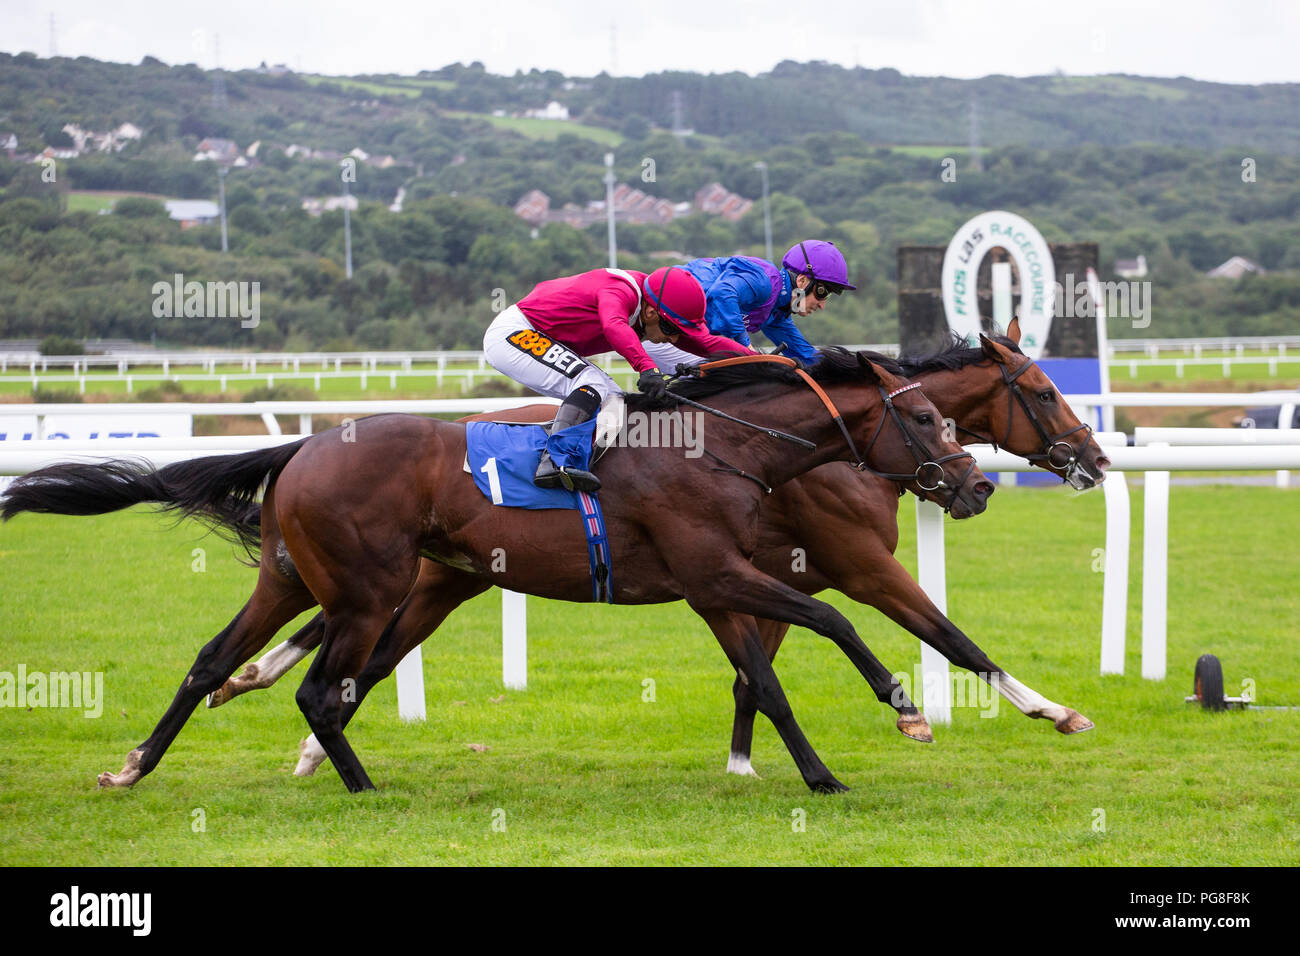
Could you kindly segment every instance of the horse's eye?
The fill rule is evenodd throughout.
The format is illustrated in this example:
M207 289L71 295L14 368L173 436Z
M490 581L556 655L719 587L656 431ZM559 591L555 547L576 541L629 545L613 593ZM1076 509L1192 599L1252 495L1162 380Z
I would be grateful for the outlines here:
M1055 399L1054 391L1048 390L1043 392L1039 393L1039 400L1045 404L1053 403Z
M929 425L933 423L933 417L928 413L923 413L917 417L918 423L922 425Z

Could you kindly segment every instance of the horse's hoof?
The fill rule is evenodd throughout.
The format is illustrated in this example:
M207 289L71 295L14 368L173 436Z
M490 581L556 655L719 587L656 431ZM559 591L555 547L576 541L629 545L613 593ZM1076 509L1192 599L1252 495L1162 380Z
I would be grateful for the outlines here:
M300 742L300 756L293 772L293 776L304 777L313 775L320 765L326 758L326 754L313 735Z
M209 709L217 707L231 699L232 695L228 695L227 691L230 683L228 680L222 687L211 693L207 696L206 705Z
M934 739L932 731L924 715L918 714L900 715L897 721L897 727L904 735L919 742L932 743Z
M1095 728L1093 722L1075 710L1067 709L1066 715L1055 722L1054 726L1060 733L1068 735L1084 732Z
M107 771L100 774L97 778L97 785L101 789L124 787L130 787L142 777L139 767L143 751L136 750L128 754L126 763L122 771L116 774Z
M851 789L843 784L832 776L819 781L809 783L810 788L813 792L821 794L829 794L836 793L847 792Z

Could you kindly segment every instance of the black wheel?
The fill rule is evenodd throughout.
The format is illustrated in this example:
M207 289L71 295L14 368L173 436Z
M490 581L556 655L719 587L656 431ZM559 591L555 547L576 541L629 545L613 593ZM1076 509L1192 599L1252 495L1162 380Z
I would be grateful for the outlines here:
M1224 682L1222 666L1218 658L1211 654L1203 654L1196 663L1194 693L1201 703L1203 709L1218 711L1226 709L1224 698Z

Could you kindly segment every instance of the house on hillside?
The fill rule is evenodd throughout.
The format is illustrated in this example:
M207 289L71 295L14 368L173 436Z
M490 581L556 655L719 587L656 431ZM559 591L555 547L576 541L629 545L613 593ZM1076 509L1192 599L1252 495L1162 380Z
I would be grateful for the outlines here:
M687 216L697 209L735 221L753 206L752 201L730 192L716 183L705 187L697 195L695 204L675 201L650 195L626 183L617 183L613 191L614 218L617 222L631 224L664 224L683 216ZM558 210L551 208L549 195L535 189L525 194L514 206L515 214L535 227L548 222L563 222L580 229L605 220L608 215L605 200L593 200L582 206L569 202Z
M9 132L0 132L0 150L4 151L9 159L14 160L18 144L16 134Z
M569 109L557 101L552 100L544 108L526 110L523 115L529 118L563 121L570 120Z
M1119 259L1115 261L1114 271L1117 276L1127 279L1141 279L1148 275L1148 265L1144 255L1138 255L1136 259Z
M753 201L728 190L719 183L715 182L700 189L695 196L695 205L700 211L716 215L733 222L743 217L753 207Z
M105 132L96 132L83 129L78 124L68 123L61 130L72 139L76 155L92 151L103 152L119 152L132 141L139 140L144 132L132 123L124 123L115 129Z
M1206 273L1208 277L1217 278L1238 279L1250 274L1264 274L1266 270L1252 261L1240 256L1234 256L1225 262Z
M45 159L71 159L76 158L81 154L74 148L60 148L46 147L44 150L32 157L31 162L39 162Z
M324 199L316 198L306 198L302 200L301 208L311 216L319 216L324 212L329 212L344 208L350 211L357 211L359 202L356 196L350 194L346 196L335 196Z
M220 211L217 203L209 200L195 200L180 199L176 200L165 200L164 205L171 219L179 222L183 228L214 223L219 217Z
M525 221L535 226L539 225L546 221L550 208L550 199L548 195L540 190L534 189L524 195L513 207L516 215Z
M199 143L197 152L194 157L194 161L213 161L227 165L233 164L238 160L243 158L236 143L228 139L216 138L206 138Z

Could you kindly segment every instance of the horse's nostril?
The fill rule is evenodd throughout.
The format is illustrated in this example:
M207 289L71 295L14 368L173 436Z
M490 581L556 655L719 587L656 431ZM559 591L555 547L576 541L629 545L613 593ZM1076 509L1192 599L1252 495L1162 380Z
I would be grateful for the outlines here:
M1095 461L1095 467L1099 470L1103 471L1111 466L1112 462L1108 457L1101 455Z
M980 481L975 484L974 489L975 494L982 498L986 498L992 494L995 490L995 485L988 481Z

